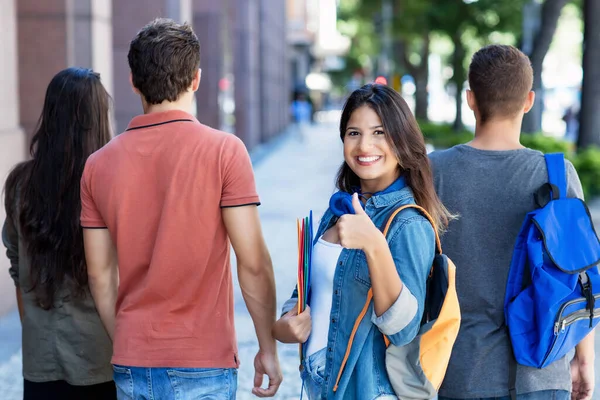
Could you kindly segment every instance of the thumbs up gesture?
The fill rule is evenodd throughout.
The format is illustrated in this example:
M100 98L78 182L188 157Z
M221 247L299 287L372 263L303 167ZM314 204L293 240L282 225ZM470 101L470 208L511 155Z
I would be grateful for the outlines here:
M336 225L341 244L344 248L365 250L381 232L377 228L373 223L362 207L357 192L352 197L352 202L355 213L354 215L348 214L343 215L338 221Z

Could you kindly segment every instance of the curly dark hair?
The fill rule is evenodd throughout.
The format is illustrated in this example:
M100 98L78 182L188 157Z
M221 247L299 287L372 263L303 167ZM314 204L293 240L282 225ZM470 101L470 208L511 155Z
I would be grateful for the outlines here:
M23 289L34 291L40 307L48 310L54 306L56 293L67 280L70 284L71 293L76 297L82 297L88 282L80 217L81 208L80 195L80 181L87 158L110 140L109 104L111 99L100 81L100 75L88 69L68 68L58 73L51 81L47 89L43 108L36 132L32 139L30 150L32 159L19 164L10 173L5 184L5 205L8 217L20 227L20 233L26 244L26 250L30 265L31 287Z
M142 95L148 104L159 104L165 101L176 101L182 92L187 90L200 66L200 45L198 39L189 24L178 24L170 19L158 18L142 28L131 42L128 57L129 66L131 70L133 85Z

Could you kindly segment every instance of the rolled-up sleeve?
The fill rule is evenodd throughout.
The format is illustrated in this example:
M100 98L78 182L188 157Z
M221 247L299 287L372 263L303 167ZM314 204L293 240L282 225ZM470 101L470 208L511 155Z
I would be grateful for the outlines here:
M373 311L371 320L379 329L384 335L393 335L404 329L414 318L418 310L418 305L417 300L405 284L404 285L399 296L396 301L392 304L388 310L378 317L374 311Z
M2 241L6 249L6 254L10 262L9 273L14 282L17 287L19 286L19 271L18 267L19 263L18 234L11 218L7 217L3 225L2 232Z
M419 330L424 308L427 280L435 253L435 236L433 228L429 221L420 215L397 221L398 226L396 230L391 232L392 236L388 241L398 273L403 283L403 287L397 300L379 317L373 312L371 320L378 327L380 331L388 337L392 344L399 346L405 345L414 339Z
M293 309L293 307L297 304L298 300L298 295L297 288L295 288L293 292L291 297L285 302L282 308L281 316L282 316Z

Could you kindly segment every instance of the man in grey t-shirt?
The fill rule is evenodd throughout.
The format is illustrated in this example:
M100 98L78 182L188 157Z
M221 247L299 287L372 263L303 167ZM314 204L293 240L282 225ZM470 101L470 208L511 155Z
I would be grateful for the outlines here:
M456 283L462 314L462 324L438 399L509 399L509 363L514 362L505 325L503 308L506 283L514 245L526 214L536 208L533 195L548 179L543 153L520 146L519 137L523 114L533 106L532 71L528 58L514 47L493 45L482 49L474 55L469 72L470 91L467 96L469 105L474 111L477 123L474 140L468 144L430 154L437 193L450 212L458 215L457 219L451 222L442 240L444 251L457 265ZM566 357L543 369L518 366L516 387L519 399L536 400L568 400L572 389L576 399L591 399L594 384L593 357L593 336L589 335L577 348L572 362ZM580 181L571 163L566 161L568 197L583 197ZM571 364L575 373L571 378Z

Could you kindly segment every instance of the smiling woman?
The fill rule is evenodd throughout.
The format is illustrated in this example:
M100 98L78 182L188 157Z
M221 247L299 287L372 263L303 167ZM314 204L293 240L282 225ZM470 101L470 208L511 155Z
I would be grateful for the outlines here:
M427 282L435 251L435 229L443 230L449 216L435 194L424 140L413 115L400 95L385 85L371 84L354 91L347 100L341 115L340 134L344 150L344 160L337 177L338 192L332 196L313 241L312 271L307 309L299 314L296 307L298 296L296 289L284 306L283 314L272 329L274 337L285 343L303 343L301 375L309 399L340 398L347 400L371 398L397 398L386 370L386 347L384 335L396 346L404 346L416 338L423 315ZM424 215L412 208L416 203L436 218L434 227ZM363 309L370 288L373 294L373 300ZM356 320L357 315L367 314L367 318ZM379 229L386 225L387 236Z
M386 188L402 174L412 190L417 204L422 206L431 214L439 230L447 225L449 214L440 202L434 190L431 170L423 137L416 120L403 98L395 91L387 86L378 84L369 84L355 91L348 99L343 110L340 123L340 137L344 144L344 162L338 171L337 186L343 192L352 193L359 189L363 192L373 193Z
M377 113L371 108L365 105L355 110L348 122L344 138L344 157L351 170L355 172L360 179L363 192L373 193L385 189L397 179L400 173L398 161L387 140L383 125Z

